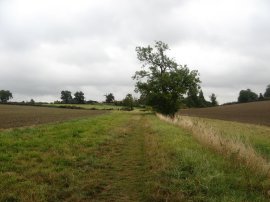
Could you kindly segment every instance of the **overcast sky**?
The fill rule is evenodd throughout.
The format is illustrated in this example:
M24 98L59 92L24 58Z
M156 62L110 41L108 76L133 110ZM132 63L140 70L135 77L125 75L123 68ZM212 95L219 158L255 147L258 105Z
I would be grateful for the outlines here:
M171 50L169 54L174 57L179 64L187 64L189 68L198 70L202 81L202 88L207 99L211 93L216 93L219 103L237 100L239 90L249 88L258 93L265 92L266 85L270 83L270 1L266 0L106 0L89 1L91 0L84 0L0 0L0 89L11 90L16 101L34 99L38 101L51 101L59 99L61 90L69 90L73 92L81 90L85 93L86 99L102 101L106 93L112 92L117 99L121 99L127 94L134 91L134 82L131 78L135 71L139 70L141 66L136 57L135 46L141 46L152 45L156 39L169 44Z

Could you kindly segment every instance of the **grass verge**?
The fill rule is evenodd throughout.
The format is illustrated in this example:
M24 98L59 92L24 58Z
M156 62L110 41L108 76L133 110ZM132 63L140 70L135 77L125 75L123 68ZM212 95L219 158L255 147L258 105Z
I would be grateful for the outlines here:
M270 187L269 180L266 176L260 174L256 175L244 165L235 164L231 159L225 158L213 152L197 142L195 138L191 134L189 130L179 128L178 126L170 125L160 120L152 119L151 124L153 126L154 134L158 134L158 143L159 141L162 149L165 153L166 158L169 163L167 168L161 174L158 179L161 183L163 192L167 193L168 197L171 201L244 201L268 201L269 197L267 193ZM183 195L184 199L175 197L173 196L179 196L179 192Z

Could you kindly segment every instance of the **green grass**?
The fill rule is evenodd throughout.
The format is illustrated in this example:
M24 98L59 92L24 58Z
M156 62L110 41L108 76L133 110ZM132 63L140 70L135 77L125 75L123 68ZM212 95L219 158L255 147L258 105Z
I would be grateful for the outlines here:
M89 173L99 168L100 164L100 159L96 156L94 152L100 144L115 138L119 135L116 132L119 123L124 124L127 119L125 114L121 114L121 116L103 115L99 117L73 121L59 124L51 124L35 128L17 129L7 131L0 134L0 160L0 188L1 192L0 196L0 200L6 200L10 198L19 199L26 201L55 201L67 198L84 198L88 191L83 189L84 186L89 186Z
M243 166L239 166L217 154L213 153L196 142L188 131L183 130L178 127L164 123L156 119L152 119L153 130L158 136L164 151L168 156L170 164L166 170L156 179L166 182L165 189L173 196L175 191L177 197L177 192L182 192L184 200L199 201L269 201L264 196L269 188L269 180L265 177L256 175Z
M145 201L269 201L266 193L269 188L268 179L254 174L243 166L234 165L232 161L212 152L198 143L189 132L167 123L163 122L152 114L133 112L114 112L109 114L105 114L100 116L54 124L49 124L37 127L13 129L0 132L0 201Z

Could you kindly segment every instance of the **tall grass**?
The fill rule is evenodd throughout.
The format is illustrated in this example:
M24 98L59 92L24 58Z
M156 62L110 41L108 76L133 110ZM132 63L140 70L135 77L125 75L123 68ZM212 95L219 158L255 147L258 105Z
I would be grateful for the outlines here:
M167 117L160 114L156 114L160 119L165 121L182 127L191 131L193 135L201 144L214 151L233 161L233 163L244 165L253 171L257 174L261 176L266 176L270 179L270 164L263 157L259 155L249 143L241 141L238 137L232 138L227 138L222 136L219 131L214 129L210 126L204 123L203 120L184 116L177 116L174 118Z

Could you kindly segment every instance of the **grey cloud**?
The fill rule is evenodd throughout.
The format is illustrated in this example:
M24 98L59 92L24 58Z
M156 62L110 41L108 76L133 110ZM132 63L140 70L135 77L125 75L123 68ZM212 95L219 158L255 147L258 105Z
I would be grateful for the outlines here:
M244 1L222 0L218 1L210 0L203 1L195 0L156 0L144 1L108 0L94 1L54 0L40 1L29 0L23 1L14 0L10 1L2 0L0 6L0 88L12 90L15 94L14 99L26 99L30 96L37 99L59 99L59 91L63 89L78 90L84 90L88 98L103 100L103 95L108 92L113 91L119 99L134 88L134 82L131 78L134 72L140 68L140 64L136 59L135 47L139 45L146 45L151 44L156 40L161 40L168 43L172 49L171 54L180 63L199 70L206 96L213 92L219 95L220 102L231 101L237 97L239 91L243 88L250 88L259 93L270 83L268 76L270 72L269 64L270 42L269 38L270 30L269 22L270 18L270 3L265 0L260 1L250 0Z

